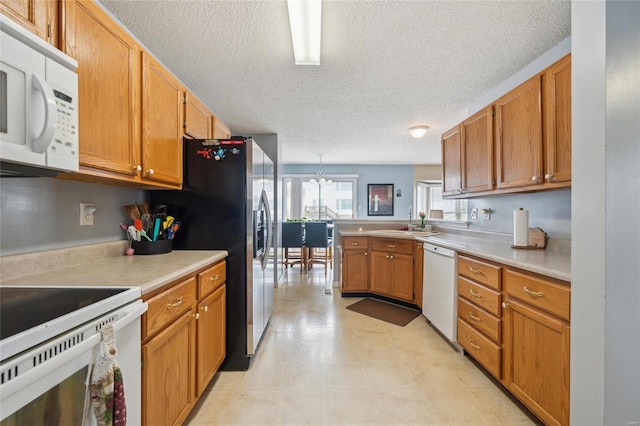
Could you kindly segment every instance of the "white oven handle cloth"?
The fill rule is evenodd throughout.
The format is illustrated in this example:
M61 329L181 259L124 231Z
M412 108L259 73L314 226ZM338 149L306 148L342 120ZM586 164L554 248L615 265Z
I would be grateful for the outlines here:
M91 416L89 408L90 404L97 426L126 426L126 408L122 372L115 359L117 351L113 326L110 324L105 326L100 330L102 337L101 343L95 346L93 355L94 361L90 376L90 380L85 401L85 424L92 424L89 420Z

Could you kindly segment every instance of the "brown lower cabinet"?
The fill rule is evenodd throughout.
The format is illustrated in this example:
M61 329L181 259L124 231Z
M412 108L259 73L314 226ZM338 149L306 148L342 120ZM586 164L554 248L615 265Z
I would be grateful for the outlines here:
M377 237L362 237L344 236L342 240L341 290L343 294L356 293L372 293L400 301L407 302L420 306L422 297L422 244L410 239L404 239Z
M570 283L518 270L496 263L461 255L458 261L458 343L508 390L534 414L547 425L569 425L570 317Z
M225 321L226 261L221 261L186 276L143 297L150 307L142 319L142 419L144 425L178 425L183 423L198 399L217 371L225 356Z

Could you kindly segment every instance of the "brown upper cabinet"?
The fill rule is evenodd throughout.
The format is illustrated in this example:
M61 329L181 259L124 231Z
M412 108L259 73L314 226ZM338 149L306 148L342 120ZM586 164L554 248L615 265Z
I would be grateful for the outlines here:
M207 139L211 138L213 127L213 117L211 113L195 96L188 92L186 92L184 96L184 131L185 135L198 139Z
M495 105L496 113L496 158L497 188L521 187L543 183L542 168L542 121L541 98L541 77L537 75L527 81L497 100Z
M175 78L158 62L144 51L143 56L143 84L142 121L143 177L147 179L181 186L182 180L183 96L184 90L179 81Z
M461 164L462 192L474 192L490 190L494 188L493 181L494 162L493 157L493 107L489 106L481 110L461 123Z
M231 135L230 129L226 125L225 123L218 118L214 116L213 119L213 139L229 139Z
M571 145L572 141L571 124L571 55L568 55L547 69L543 77L544 83L545 136L546 160L545 180L549 183L559 184L559 186L571 186L571 168L572 156Z
M49 43L57 47L59 46L59 29L58 24L59 8L60 2L56 0L0 0L0 12L7 16L28 30Z
M571 56L568 55L501 97L492 104L467 119L442 135L443 195L449 198L460 198L517 192L533 191L571 186Z
M183 90L181 83L146 52L123 27L113 20L96 1L68 0L61 4L64 26L61 37L63 50L78 61L79 101L80 172L59 175L65 179L131 186L142 188L180 188L182 178Z
M443 196L459 195L461 191L461 137L460 130L461 126L457 125L443 134L441 139L442 155L443 179Z
M134 179L141 169L140 152L140 122L139 112L141 89L141 47L99 7L92 1L64 1L65 26L63 34L64 51L78 61L79 107L80 166L82 174L109 175L126 179Z

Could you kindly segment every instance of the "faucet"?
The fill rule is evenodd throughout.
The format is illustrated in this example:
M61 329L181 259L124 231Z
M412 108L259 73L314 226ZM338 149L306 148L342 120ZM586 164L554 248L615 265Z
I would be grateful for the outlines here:
M410 231L411 231L413 227L412 222L412 206L409 206L409 218L407 230Z

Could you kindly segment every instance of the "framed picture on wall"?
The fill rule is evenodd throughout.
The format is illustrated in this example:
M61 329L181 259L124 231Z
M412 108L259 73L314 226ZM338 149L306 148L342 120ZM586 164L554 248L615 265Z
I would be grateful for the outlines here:
M394 184L368 184L368 216L394 216Z

